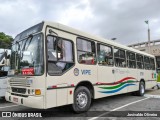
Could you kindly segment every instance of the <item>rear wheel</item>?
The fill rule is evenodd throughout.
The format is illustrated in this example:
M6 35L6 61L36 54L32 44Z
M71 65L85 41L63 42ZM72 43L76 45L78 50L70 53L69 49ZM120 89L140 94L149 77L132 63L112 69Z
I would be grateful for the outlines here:
M145 85L143 81L141 81L139 85L139 89L136 93L136 95L140 96L144 96L145 92Z
M72 107L74 111L74 112L79 113L85 112L90 108L91 102L91 94L88 88L84 87L85 86L81 86L79 87L75 90L74 97L74 104L73 102Z

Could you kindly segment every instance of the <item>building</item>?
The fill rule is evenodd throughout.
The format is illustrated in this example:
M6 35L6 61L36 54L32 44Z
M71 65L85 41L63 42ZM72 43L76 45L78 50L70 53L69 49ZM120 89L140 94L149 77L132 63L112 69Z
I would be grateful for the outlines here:
M150 42L150 46L149 48L148 42L136 43L137 44L128 45L128 46L139 50L142 51L149 53L153 55L155 55L157 64L157 67L160 71L160 38L159 40L155 40Z

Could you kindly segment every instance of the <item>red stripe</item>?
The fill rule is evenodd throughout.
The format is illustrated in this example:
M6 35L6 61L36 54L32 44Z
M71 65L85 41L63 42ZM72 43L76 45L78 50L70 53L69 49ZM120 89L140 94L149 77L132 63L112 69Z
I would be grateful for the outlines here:
M57 88L57 86L55 85L53 86L51 87L53 88Z
M71 84L72 87L74 87L74 84Z
M126 81L130 79L136 79L132 77L127 77L125 78L124 78L116 82L110 83L104 83L98 82L95 84L102 85L104 84L105 85L114 85L124 82L122 81Z

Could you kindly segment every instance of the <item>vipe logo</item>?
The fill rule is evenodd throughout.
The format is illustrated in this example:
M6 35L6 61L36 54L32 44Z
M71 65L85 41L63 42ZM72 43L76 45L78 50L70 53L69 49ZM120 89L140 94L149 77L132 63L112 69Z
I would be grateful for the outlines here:
M2 117L11 117L11 112L2 112Z

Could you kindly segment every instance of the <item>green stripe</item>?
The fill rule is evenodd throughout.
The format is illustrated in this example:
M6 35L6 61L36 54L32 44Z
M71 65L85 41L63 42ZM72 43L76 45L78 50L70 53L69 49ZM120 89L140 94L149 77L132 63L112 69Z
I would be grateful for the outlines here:
M130 80L126 82L123 82L115 86L107 87L100 87L98 88L107 89L114 89L118 88L127 83L132 83L136 81Z

